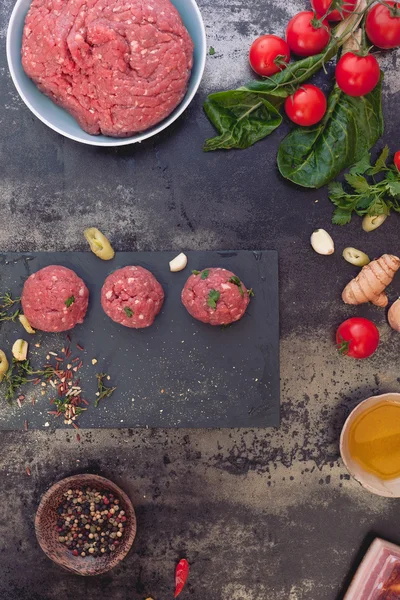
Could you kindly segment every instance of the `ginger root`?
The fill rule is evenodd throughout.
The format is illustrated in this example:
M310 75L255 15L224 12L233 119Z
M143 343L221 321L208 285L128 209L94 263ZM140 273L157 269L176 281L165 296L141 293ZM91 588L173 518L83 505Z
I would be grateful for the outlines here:
M375 260L363 267L359 275L348 284L343 291L342 298L345 303L355 305L370 302L379 307L385 307L388 303L388 296L383 292L392 281L395 274L400 269L400 259L393 255L386 254Z

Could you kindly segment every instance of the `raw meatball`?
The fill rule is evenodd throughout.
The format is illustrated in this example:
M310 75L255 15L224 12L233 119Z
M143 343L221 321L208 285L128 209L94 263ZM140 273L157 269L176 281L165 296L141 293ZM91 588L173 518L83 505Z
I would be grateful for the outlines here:
M37 0L32 0L25 22L22 44L22 64L26 73L46 95L73 115L83 129L90 134L124 137L146 130L166 118L181 102L186 92L193 63L193 43L177 10L169 0Z
M249 303L249 292L237 276L230 271L222 268L208 268L197 274L192 274L187 281L182 292L182 302L190 314L195 318L205 323L213 325L227 325L242 318Z
M143 328L151 326L161 309L164 301L164 290L150 271L138 266L127 266L116 271L106 278L101 293L101 304L106 314L114 321L130 328Z
M88 308L89 292L84 282L72 270L62 266L53 265L44 268L31 275L25 282L21 298L22 308L25 315L33 328L48 332L60 332L70 330L79 323L83 323Z

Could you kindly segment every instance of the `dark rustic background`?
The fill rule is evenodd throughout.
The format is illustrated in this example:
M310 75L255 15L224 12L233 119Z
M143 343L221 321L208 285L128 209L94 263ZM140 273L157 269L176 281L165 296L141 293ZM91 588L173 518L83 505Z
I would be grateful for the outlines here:
M348 582L348 575L375 534L400 543L400 503L372 496L350 480L338 457L338 435L348 411L360 400L379 391L400 391L398 364L400 337L386 327L384 310L346 307L340 301L340 291L355 271L340 258L343 246L358 246L372 256L399 251L397 215L373 234L362 233L359 220L344 228L330 226L331 208L325 189L310 191L296 189L281 179L274 165L281 130L248 151L211 154L201 153L202 141L213 132L201 109L207 92L239 85L251 76L247 63L248 44L260 33L282 33L289 18L305 7L305 1L199 0L215 55L208 58L204 81L192 106L177 123L154 140L117 150L89 148L62 138L35 119L19 99L8 74L5 57L5 33L14 0L3 0L0 7L1 76L0 93L0 250L84 250L83 227L95 225L110 233L118 250L179 250L184 249L275 248L280 252L282 427L278 430L132 430L83 432L80 445L72 431L2 433L0 447L2 515L0 519L1 600L135 600L172 598L174 563L185 555L193 566L186 596L195 600L339 600ZM121 567L101 578L83 580L60 570L43 555L36 542L32 522L40 496L54 480L85 470L111 477L129 493L138 511L139 533L133 551ZM332 335L339 321L354 314L373 316L382 332L382 346L373 358L361 363L336 356ZM387 141L393 151L399 139L399 52L380 55L385 74L384 93L386 132L376 151ZM310 232L319 226L330 230L338 246L335 257L317 257L309 247ZM390 290L393 300L400 291L400 279ZM33 474L29 479L24 470L28 464Z

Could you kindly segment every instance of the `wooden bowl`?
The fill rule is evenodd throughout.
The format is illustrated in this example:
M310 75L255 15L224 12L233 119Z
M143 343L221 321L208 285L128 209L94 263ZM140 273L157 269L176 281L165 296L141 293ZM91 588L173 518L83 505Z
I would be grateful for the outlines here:
M35 530L38 541L42 549L49 558L62 567L76 574L84 576L92 576L104 573L115 567L128 553L136 536L137 526L134 508L129 498L118 486L108 479L93 474L81 474L64 479L58 482L47 491L42 498L35 517ZM70 489L81 488L85 486L110 491L118 498L127 518L124 534L118 547L112 554L95 558L90 556L85 557L75 556L58 540L57 522L58 518L57 510L62 501L64 493Z

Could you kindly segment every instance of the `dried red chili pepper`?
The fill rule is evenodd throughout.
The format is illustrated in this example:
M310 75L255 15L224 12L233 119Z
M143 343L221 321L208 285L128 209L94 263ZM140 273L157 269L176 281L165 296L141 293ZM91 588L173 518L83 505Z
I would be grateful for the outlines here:
M182 591L185 585L188 578L189 572L189 564L186 559L182 559L178 564L176 568L175 577L175 591L174 598L176 598Z

